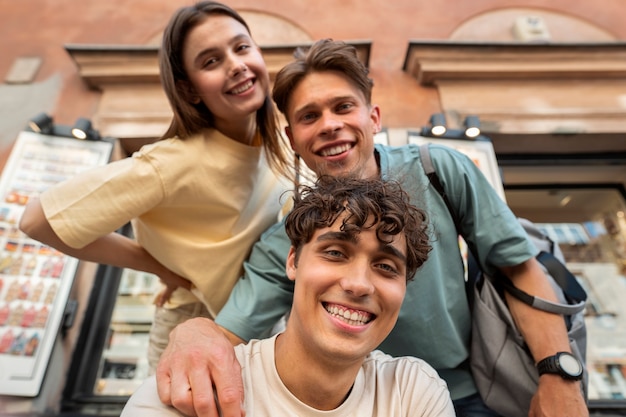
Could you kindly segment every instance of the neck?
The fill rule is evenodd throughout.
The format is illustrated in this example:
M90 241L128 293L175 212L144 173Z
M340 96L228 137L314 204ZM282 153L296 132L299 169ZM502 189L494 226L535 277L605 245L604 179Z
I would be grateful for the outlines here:
M257 133L256 118L255 112L245 119L234 121L228 121L220 120L215 122L215 128L225 135L232 139L245 145L252 146Z
M322 358L311 351L287 329L284 333L277 337L275 349L275 362L277 371L282 382L292 394L305 404L316 409L326 411L335 409L343 403L349 394L363 361L352 362L347 364L332 358Z

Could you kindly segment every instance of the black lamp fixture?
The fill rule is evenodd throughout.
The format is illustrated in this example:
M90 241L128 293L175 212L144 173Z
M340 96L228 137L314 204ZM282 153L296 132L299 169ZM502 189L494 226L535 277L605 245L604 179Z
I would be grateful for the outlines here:
M85 118L80 117L75 123L71 130L71 133L75 138L85 140L98 140L99 136L98 132L93 129L91 121Z
M449 129L446 124L446 119L443 113L436 113L431 115L429 122L430 126L421 127L421 136L426 137L448 139L471 140L480 140L485 139L481 135L479 116L473 115L468 115L464 120L462 129Z
M442 113L436 113L431 115L430 122L431 127L430 130L433 136L441 136L445 134L447 130L446 123L445 115Z
M44 134L52 134L54 126L52 117L45 112L41 112L31 119L28 124L29 128L34 132Z
M431 126L426 126L422 127L422 131L421 135L427 137L441 137L446 134L448 130L446 124L446 119L444 113L435 113L430 116L429 125Z
M30 131L41 134L62 137L76 138L76 139L97 141L101 139L99 132L92 127L91 121L85 118L79 118L76 122L74 126L61 125L53 123L53 118L49 115L45 113L39 113L29 121L27 127Z
M473 115L469 115L464 119L465 135L466 137L473 139L479 136L481 132L480 129L480 122L478 116Z

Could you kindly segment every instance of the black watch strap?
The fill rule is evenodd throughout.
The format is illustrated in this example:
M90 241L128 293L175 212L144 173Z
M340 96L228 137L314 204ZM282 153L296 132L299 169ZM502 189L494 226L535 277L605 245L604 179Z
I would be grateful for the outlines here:
M575 356L567 352L558 352L556 355L548 357L542 360L537 364L537 369L540 376L547 373L559 375L565 379L572 380L581 380L583 376L583 365Z

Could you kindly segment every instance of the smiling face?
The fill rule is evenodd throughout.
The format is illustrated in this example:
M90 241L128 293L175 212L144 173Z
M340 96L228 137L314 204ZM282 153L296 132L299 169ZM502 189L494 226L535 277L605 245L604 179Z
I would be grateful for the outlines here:
M380 112L377 106L368 105L363 93L342 74L335 71L309 73L298 83L291 94L286 114L289 124L286 131L295 152L300 155L309 168L319 175L326 174L336 176L350 174L363 178L378 176L378 169L374 155L374 134L380 130Z
M310 241L301 247L299 255L292 247L287 260L287 273L290 279L295 281L293 307L288 323L288 330L298 334L299 343L313 358L321 358L332 363L339 361L358 362L379 345L395 325L406 289L406 242L404 234L395 235L389 242L381 242L377 236L375 227L364 229L357 233L350 233L341 230L342 215L332 226L316 230Z
M215 118L215 127L223 131L228 131L240 124L242 119L252 116L262 105L269 90L269 76L259 48L254 43L245 27L240 22L226 15L213 14L189 31L183 47L183 62L189 82L185 86L190 101L194 103L203 102Z

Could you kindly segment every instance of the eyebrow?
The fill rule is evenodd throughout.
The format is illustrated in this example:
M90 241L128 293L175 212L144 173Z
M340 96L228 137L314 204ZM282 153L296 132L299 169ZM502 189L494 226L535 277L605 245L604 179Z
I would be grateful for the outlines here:
M356 234L352 233L340 232L335 231L331 231L321 234L316 240L316 242L320 242L336 240L348 242L353 244L357 244L358 240ZM406 264L407 259L405 254L400 251L389 243L381 242L379 239L379 251L384 253L398 258Z

